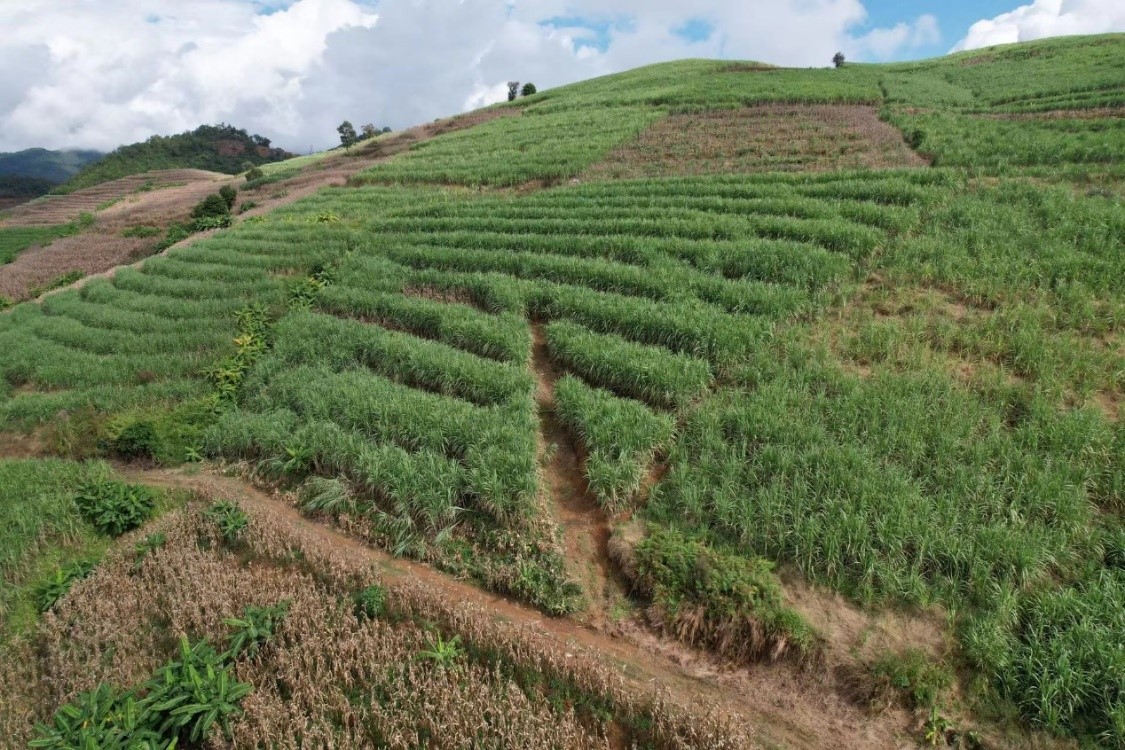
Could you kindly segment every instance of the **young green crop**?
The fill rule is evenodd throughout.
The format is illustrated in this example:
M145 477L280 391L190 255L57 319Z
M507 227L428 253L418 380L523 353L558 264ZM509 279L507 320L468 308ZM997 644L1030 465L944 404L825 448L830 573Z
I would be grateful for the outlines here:
M660 407L683 406L705 393L712 383L711 370L705 361L686 355L673 353L663 348L632 343L617 336L595 333L584 327L564 321L548 324L545 330L549 352L553 360L597 386Z
M606 391L588 387L572 376L567 376L556 382L555 393L559 417L579 438L586 453L585 470L588 484L603 509L612 514L628 508L632 504L657 453L670 447L674 430L674 419L670 416L652 412L639 402L618 398Z

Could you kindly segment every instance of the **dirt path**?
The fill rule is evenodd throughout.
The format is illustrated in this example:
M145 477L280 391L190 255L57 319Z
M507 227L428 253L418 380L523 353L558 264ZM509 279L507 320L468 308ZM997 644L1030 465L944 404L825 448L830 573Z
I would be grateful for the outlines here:
M146 470L124 467L118 471L127 480L151 485L190 490L209 498L237 500L248 513L265 515L284 524L296 538L331 547L365 565L375 565L388 582L420 582L450 600L485 608L503 621L528 628L558 644L565 654L578 650L622 673L628 684L639 689L662 688L687 705L698 701L742 715L757 732L764 746L816 750L827 748L876 748L889 750L914 746L905 733L906 718L895 712L873 716L842 700L831 690L784 666L773 665L732 670L706 656L636 628L626 628L616 636L570 619L556 619L504 597L491 594L412 561L395 558L331 528L305 518L281 497L267 494L240 480L200 471L188 474L180 470Z
M610 526L606 515L597 504L584 479L585 473L572 436L558 418L555 406L555 385L558 375L548 355L546 339L541 325L532 323L532 368L536 381L536 395L540 424L540 454L545 460L543 472L550 505L554 507L564 534L567 563L571 573L582 586L588 605L585 615L588 624L604 629L610 626L613 603L621 599L623 590L608 553Z

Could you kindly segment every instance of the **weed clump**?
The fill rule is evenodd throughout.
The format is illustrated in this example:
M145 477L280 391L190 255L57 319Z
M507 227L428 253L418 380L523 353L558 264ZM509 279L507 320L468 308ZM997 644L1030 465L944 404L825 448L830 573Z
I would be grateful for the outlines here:
M40 612L46 612L61 598L67 593L75 582L88 576L93 570L95 566L94 562L87 560L80 560L58 568L44 581L35 588L35 597Z
M785 606L780 586L770 561L721 553L674 530L659 529L653 532L634 548L632 565L625 566L637 589L652 601L647 614L656 627L692 645L704 644L741 662L764 658L775 660L791 652L802 661L818 657L822 646L820 636L799 614Z
M144 486L106 480L86 484L81 487L76 496L76 502L83 515L101 532L115 537L140 526L151 516L156 502L156 492Z
M236 502L221 501L213 504L203 515L216 526L221 536L228 544L236 542L249 524L249 518Z

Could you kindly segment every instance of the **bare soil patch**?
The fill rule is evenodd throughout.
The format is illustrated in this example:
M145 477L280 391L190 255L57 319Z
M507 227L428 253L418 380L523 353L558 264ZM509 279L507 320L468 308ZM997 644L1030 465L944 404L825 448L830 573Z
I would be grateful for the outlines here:
M633 141L622 145L586 173L586 179L604 179L776 171L822 171L855 168L881 169L928 166L925 160L910 149L897 129L879 119L876 107L857 105L768 105L700 113L673 115L657 122Z

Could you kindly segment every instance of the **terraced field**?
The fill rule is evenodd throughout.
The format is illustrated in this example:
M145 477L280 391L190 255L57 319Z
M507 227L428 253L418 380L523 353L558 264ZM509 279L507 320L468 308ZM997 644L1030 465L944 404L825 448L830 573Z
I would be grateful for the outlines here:
M521 99L519 117L480 116L473 127L433 137L334 186L133 267L0 315L0 429L24 437L20 454L131 460L170 466L212 460L285 495L309 517L365 543L530 605L570 627L620 635L626 675L644 650L717 660L743 680L740 693L791 702L790 722L743 699L732 709L758 722L729 746L899 746L905 737L959 746L1050 747L1068 737L1112 747L1125 743L1122 599L1125 349L1125 219L1114 69L1125 57L1122 37L1056 41L917 64L802 71L695 61L646 68ZM437 688L443 659L460 665L456 684L490 705L516 701L557 735L512 730L498 745L714 747L721 722L637 702L525 659L529 647L469 627L431 603L391 606L395 640L372 662L332 662L284 629L277 670L311 658L329 674L424 657L409 675L449 722L451 694ZM163 626L171 632L222 640L221 619L282 600L345 639L374 637L332 608L372 580L340 582L258 527L244 549L188 545L202 520L189 509L170 531L176 555L224 583L207 619ZM282 691L261 661L234 669L255 690L230 737L271 736L299 720L360 746L463 746L407 731L421 720L405 706L396 681L363 671L356 688L385 698L376 708L345 694L319 704L300 677ZM10 647L52 654L61 617L96 621L93 584L80 584L38 623L33 613ZM8 595L27 611L27 587L67 555L42 562L29 550ZM136 682L160 662L155 644L145 665L110 654L100 679ZM809 123L810 138L762 141L772 119ZM1063 92L1040 64L1043 57L1074 71ZM1034 119L1025 144L1005 130L1015 112ZM38 708L72 700L94 683L72 682ZM56 532L63 550L107 546ZM712 673L694 697L730 693ZM281 713L286 691L302 694L297 717ZM1061 102L1083 116L1040 115ZM111 555L106 581L129 576ZM28 656L41 677L58 664ZM445 645L458 632L469 651Z

